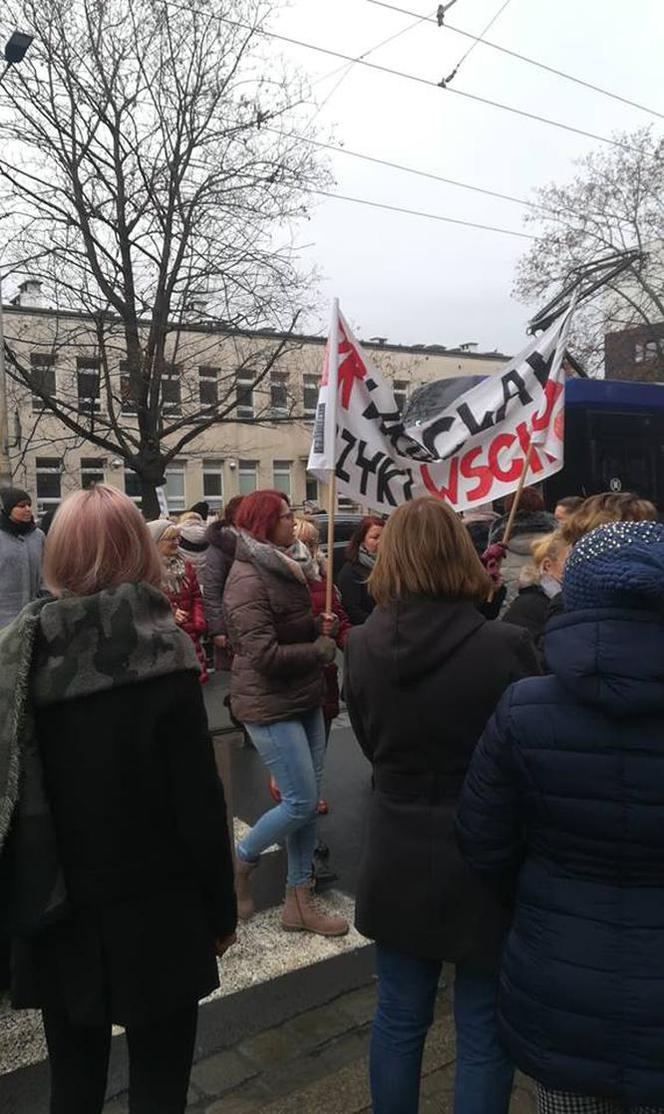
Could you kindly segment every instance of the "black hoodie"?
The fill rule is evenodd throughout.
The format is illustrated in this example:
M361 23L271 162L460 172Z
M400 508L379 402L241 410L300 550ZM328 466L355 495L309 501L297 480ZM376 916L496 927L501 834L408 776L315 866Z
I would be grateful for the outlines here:
M355 733L374 770L374 789L357 900L357 925L362 933L386 945L423 957L457 960L467 958L493 966L504 928L504 916L459 857L453 832L456 803L474 747L504 690L514 681L540 672L530 635L519 627L486 621L471 602L416 597L376 609L364 625L350 632L345 654L345 696Z

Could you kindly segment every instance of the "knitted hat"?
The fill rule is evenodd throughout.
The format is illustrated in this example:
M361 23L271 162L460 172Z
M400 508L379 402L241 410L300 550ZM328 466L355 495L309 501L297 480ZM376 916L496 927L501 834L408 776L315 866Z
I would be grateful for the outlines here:
M191 511L200 515L203 521L206 521L210 514L210 509L208 501L200 501L191 506Z
M658 610L664 606L664 525L650 521L618 522L599 527L583 537L573 549L567 561L563 582L563 596L566 610L609 608Z
M2 489L1 496L4 511L9 516L12 510L18 505L23 502L28 502L31 506L32 502L31 496L25 490L17 488Z
M166 531L175 529L175 531L179 529L169 519L161 518L147 523L147 527L155 543L158 543L162 538Z

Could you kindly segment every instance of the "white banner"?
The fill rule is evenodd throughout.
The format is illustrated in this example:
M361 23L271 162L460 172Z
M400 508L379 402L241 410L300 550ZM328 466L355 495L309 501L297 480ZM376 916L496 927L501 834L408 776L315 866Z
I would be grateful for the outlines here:
M562 364L572 311L572 307L510 362L500 375L488 377L426 423L405 431L391 387L362 350L342 314L338 312L336 353L327 345L316 419L308 469L324 482L334 468L339 492L373 509L387 513L405 501L427 494L449 502L457 511L466 510L515 491L528 459L528 482L537 483L563 468L564 375ZM336 413L336 439L332 438L331 414ZM336 371L337 391L333 391L331 370Z

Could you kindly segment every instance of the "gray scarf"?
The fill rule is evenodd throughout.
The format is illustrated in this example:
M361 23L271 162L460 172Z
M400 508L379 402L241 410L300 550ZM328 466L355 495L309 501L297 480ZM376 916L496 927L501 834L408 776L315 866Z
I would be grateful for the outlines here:
M240 548L238 552L239 557L242 553L242 548L251 562L262 568L279 576L306 584L306 576L301 564L288 552L270 543L264 543L259 541L246 531L240 529L239 534Z
M362 546L359 549L358 561L360 565L371 570L375 567L377 554L371 553Z
M51 815L45 791L34 717L36 708L183 670L199 669L191 639L175 625L168 601L162 593L146 584L125 584L92 596L37 600L27 605L14 622L0 632L0 849L5 843L11 827L11 879L9 895L0 895L14 933L33 933L66 913L66 893L59 865Z

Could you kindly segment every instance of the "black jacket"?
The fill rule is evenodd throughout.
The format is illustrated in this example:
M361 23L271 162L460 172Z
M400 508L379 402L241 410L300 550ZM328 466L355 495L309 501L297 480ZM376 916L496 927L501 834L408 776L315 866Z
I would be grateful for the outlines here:
M550 599L537 583L520 589L516 598L510 605L503 616L502 621L515 624L528 630L536 644L542 636L549 617Z
M358 563L346 562L340 571L336 582L341 592L343 607L353 626L362 625L368 618L374 608L374 602L368 590L366 583L371 573L371 569Z
M539 672L529 634L517 627L486 621L472 604L419 597L387 607L377 607L364 626L350 632L345 651L345 694L354 730L365 754L373 764L374 782L356 901L356 924L361 933L383 944L416 956L460 961L468 958L494 968L509 915L460 858L454 835L456 804L473 749L504 690L512 681Z
M238 537L235 531L219 522L215 522L209 528L207 534L209 546L206 552L206 560L203 572L202 585L205 615L209 634L213 636L226 634L226 628L222 606L223 596L227 577L234 562Z
M199 682L194 672L181 672L51 705L37 714L36 728L71 910L69 917L33 938L14 941L12 999L14 1006L37 1008L63 999L71 1020L79 1024L100 1024L109 1018L119 1024L142 1024L204 997L219 984L213 941L234 931L236 915L231 854L223 790L217 774Z

